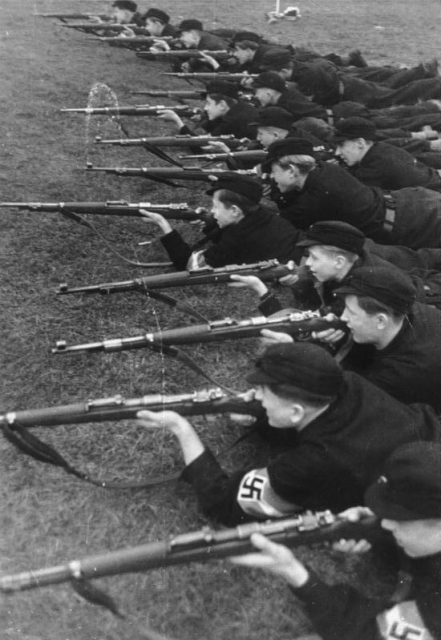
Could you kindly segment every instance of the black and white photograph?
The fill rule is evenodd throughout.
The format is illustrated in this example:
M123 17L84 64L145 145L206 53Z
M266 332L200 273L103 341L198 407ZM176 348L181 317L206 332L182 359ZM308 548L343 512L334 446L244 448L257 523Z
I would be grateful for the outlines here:
M184 0L149 5L143 0L0 0L0 197L1 403L0 640L441 640L441 45L439 0Z

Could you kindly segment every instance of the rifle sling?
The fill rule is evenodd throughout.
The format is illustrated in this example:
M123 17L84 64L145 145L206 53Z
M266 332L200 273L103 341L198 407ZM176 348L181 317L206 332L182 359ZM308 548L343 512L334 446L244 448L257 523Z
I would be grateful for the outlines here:
M67 218L76 222L81 225L85 226L95 233L104 243L112 253L125 262L133 266L148 268L165 266L169 266L170 263L164 263L158 262L146 263L130 260L132 259L127 258L117 251L99 230L90 222L77 213L61 211L61 214Z
M70 465L66 459L57 451L51 446L44 442L34 435L27 429L17 424L14 424L13 430L7 423L0 425L6 439L22 452L39 461L57 466L61 468L67 473L73 475L79 479L101 488L117 490L138 489L144 489L179 480L181 477L183 470L176 472L156 476L152 476L141 481L129 481L125 482L117 481L109 481L96 479ZM218 455L222 456L235 448L238 444L252 435L251 429L240 436L229 446Z
M150 153L156 156L172 165L183 168L181 167L185 166L180 162L176 160L164 151L158 147L151 143L144 141L143 144L144 149Z
M201 314L196 310L191 308L187 305L179 302L173 297L163 293L155 290L151 290L145 285L142 289L147 297L163 302L174 308L194 317L195 318L205 323L208 323L208 320Z

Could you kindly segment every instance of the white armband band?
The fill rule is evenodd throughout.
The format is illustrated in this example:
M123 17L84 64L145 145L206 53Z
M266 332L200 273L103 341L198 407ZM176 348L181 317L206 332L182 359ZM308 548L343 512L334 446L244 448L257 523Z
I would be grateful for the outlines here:
M280 498L271 487L266 468L249 471L242 479L238 490L237 501L242 510L249 515L257 517L284 517L299 510L299 507Z
M436 640L427 629L422 619L415 601L404 601L381 613L377 618L377 622L381 637L387 640Z

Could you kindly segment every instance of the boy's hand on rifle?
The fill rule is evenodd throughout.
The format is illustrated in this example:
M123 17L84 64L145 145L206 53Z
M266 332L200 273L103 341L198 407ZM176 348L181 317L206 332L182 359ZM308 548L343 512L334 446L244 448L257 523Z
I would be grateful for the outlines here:
M141 216L144 220L152 222L158 226L162 230L164 234L168 234L173 230L170 224L161 214L143 209L140 209Z
M285 265L294 272L282 277L278 281L281 285L286 286L292 286L297 283L299 279L298 268L294 261L291 260Z
M329 344L334 344L340 341L345 337L345 333L340 329L336 329L332 328L325 330L316 332L312 332L312 338ZM322 318L330 322L337 320L339 318L334 314L330 313Z
M256 421L256 417L252 415L230 413L228 415L229 419L239 425L246 426L251 426ZM243 398L246 402L250 402L255 399L256 389L250 389L242 394Z
M180 444L184 459L186 465L190 464L204 452L204 446L190 423L176 412L171 411L153 412L144 410L137 413L138 422L142 426L148 429L167 429L176 436Z
M332 549L346 553L360 554L368 552L371 548L371 544L366 540L348 540L342 539L332 545ZM370 508L359 506L350 508L340 513L338 516L351 522L358 522L363 519L374 515Z
M157 118L167 121L172 122L180 129L184 126L184 123L180 117L176 112L171 109L164 109L164 110L160 112L157 116Z
M250 77L250 78L243 77L240 82L240 85L247 88L252 88L253 86L254 79Z
M221 141L214 141L209 143L209 145L205 146L202 148L204 152L209 153L229 153L230 149L227 144Z
M292 337L288 333L273 331L269 329L263 329L260 333L261 337L263 338L262 342L265 346L269 346L274 344L287 343L293 343L294 341Z
M132 29L128 27L124 27L124 30L120 32L120 34L116 37L122 38L131 37L135 37L136 34L135 33Z
M235 288L240 287L246 287L250 289L256 293L261 297L268 293L268 289L264 283L256 276L251 275L245 276L235 274L230 276L231 283L228 286Z
M260 552L251 553L241 556L230 557L232 563L253 568L257 568L265 570L282 577L291 585L296 588L300 587L307 582L309 575L307 570L302 563L298 561L291 551L283 545L275 543L269 540L263 535L258 533L253 533L250 538L252 543Z
M167 42L163 40L154 40L154 44L150 47L150 51L153 53L160 53L165 51L169 51L171 48Z
M212 56L209 55L202 51L200 53L200 59L201 59L212 67L214 71L218 70L220 66L219 62Z
M177 435L182 431L189 428L192 429L190 423L184 418L177 413L172 411L167 411L155 412L145 410L137 412L137 417L140 425L149 429L167 429L174 434Z

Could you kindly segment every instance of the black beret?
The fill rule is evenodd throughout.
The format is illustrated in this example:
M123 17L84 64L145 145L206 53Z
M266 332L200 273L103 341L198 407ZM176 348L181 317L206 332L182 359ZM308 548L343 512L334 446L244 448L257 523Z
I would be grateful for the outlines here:
M416 298L416 290L409 276L392 265L385 267L362 267L355 269L348 281L344 286L337 289L335 293L339 295L353 295L361 297L370 297L390 307L398 313L407 313L414 302Z
M231 41L233 46L239 42L253 42L260 43L262 40L262 36L254 32L246 31L238 31L233 37Z
M181 22L179 26L179 31L187 31L196 30L201 31L203 30L203 26L201 22L199 20L195 19L186 19Z
M283 92L286 88L286 84L284 80L275 72L271 71L267 71L258 75L253 81L253 88L267 88L275 90L279 92Z
M247 377L249 383L261 385L277 385L292 386L325 398L336 396L343 386L343 374L340 367L332 356L324 348L308 343L286 343L269 346L255 364L256 370Z
M151 18L159 21L165 24L168 24L170 20L170 16L168 14L161 10L156 8L150 8L146 13L144 16L145 19Z
M136 12L137 10L137 4L131 0L115 0L111 6L119 9Z
M306 232L306 238L296 244L305 247L317 245L327 245L339 248L353 253L358 255L362 254L365 241L365 235L357 228L347 223L340 221L325 221L318 222L310 226Z
M267 127L277 127L283 129L290 130L291 127L294 121L294 116L286 110L282 108L274 106L270 106L259 110L258 116L256 121L250 122L250 126Z
M289 137L282 140L279 140L271 144L268 150L268 155L265 164L268 166L285 156L298 155L306 155L314 157L314 149L312 143L303 138Z
M219 94L225 96L225 97L236 98L238 97L238 85L231 83L227 81L217 80L207 83L206 89L205 96L212 94Z
M352 140L362 138L369 140L374 140L376 136L376 126L370 121L361 117L354 116L343 120L340 120L335 127L335 133L333 141L337 143L347 140Z
M241 175L227 172L217 179L213 181L213 185L207 190L207 194L211 195L216 191L224 189L245 197L255 204L258 204L262 197L262 187L256 180L249 176Z
M283 68L287 68L292 60L292 54L289 50L285 49L275 49L269 51L263 55L261 63L261 68L271 70L279 70Z
M413 442L401 446L395 450L385 463L383 469L384 475L379 478L375 484L368 488L365 494L365 503L378 517L400 521L424 519L436 519L441 518L441 444L432 442Z

